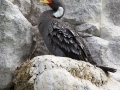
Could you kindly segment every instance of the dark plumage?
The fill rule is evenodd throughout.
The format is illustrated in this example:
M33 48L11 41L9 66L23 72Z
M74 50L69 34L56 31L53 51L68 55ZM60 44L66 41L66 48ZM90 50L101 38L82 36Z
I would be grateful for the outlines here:
M116 69L111 68L102 66L98 66L93 60L91 56L89 51L84 43L80 37L75 37L74 33L73 33L71 28L59 20L64 14L65 8L64 10L64 6L61 1L62 0L42 0L39 2L46 4L47 4L54 10L49 10L42 13L39 19L38 27L41 34L43 38L45 43L49 50L52 54L58 56L69 57L74 59L81 60L88 62L89 62L94 65L96 65L96 66L101 68L102 69L106 72L110 71L111 72L116 72Z

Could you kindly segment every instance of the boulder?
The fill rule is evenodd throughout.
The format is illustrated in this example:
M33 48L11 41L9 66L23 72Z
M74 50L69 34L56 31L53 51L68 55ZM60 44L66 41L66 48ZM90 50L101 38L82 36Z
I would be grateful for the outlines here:
M42 4L40 4L39 0L14 0L13 3L14 4L18 6L19 8L19 9L24 16L32 25L33 40L32 47L32 51L30 57L31 58L35 57L36 56L48 54L50 54L45 44L44 43L44 42L39 32L37 27L38 19L41 13L41 12L45 11L49 9L49 7Z
M32 41L32 34L31 32L32 26L28 21L22 14L19 10L17 6L13 5L10 1L6 0L1 0L0 3L0 90L6 89L10 87L12 84L13 74L13 70L17 68L16 67L20 66L28 57L30 52Z
M102 21L101 20L101 8L102 4L101 0L93 0L95 1L89 0L73 0L75 1L71 0L66 0L64 1L66 6L66 10L65 14L63 18L63 20L69 22L69 23L74 25L78 25L82 24L86 22L94 23Z
M120 1L120 0L102 0L102 12L103 12L101 16L102 21L106 24L111 24L112 26L112 24L116 26L120 26L119 22L120 24L120 7L119 9L120 5L119 7Z
M14 0L14 2L13 3L18 6L23 15L24 15L33 26L36 26L38 21L38 19L41 13L42 12L50 8L47 8L49 7L42 5L44 4L40 4L39 0Z
M29 61L27 61L20 66L20 67L15 70L14 75L14 79L13 81L15 86L15 90L113 90L114 87L114 90L119 90L120 86L120 83L113 78L110 74L108 75L105 74L101 69L94 66L86 62L82 61L78 61L70 58L62 57L58 57L50 55L46 55L42 56L38 56Z

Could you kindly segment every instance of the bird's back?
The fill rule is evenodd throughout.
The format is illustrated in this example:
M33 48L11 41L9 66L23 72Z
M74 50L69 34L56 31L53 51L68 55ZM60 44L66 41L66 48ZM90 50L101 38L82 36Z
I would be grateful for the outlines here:
M73 33L71 28L65 25L64 22L62 22L59 20L64 14L65 11L63 3L62 4L61 0L41 0L41 3L46 4L48 4L52 9L53 10L44 11L46 12L42 13L39 19L39 22L38 27L41 34L43 38L46 45L51 53L57 56L61 56L68 57L79 60L83 60L84 61L89 62L94 65L96 65L96 66L101 68L102 69L106 72L110 71L111 72L115 72L116 70L117 69L102 66L98 66L93 60L89 51L82 39L83 38L77 37L76 37L74 33ZM59 19L57 19L58 17Z
M87 56L89 52L86 51L88 51L87 48L83 42L82 38L81 40L80 38L79 41L76 39L76 35L77 35L71 27L58 19L52 18L51 16L47 16L47 17L44 15L48 15L49 12L52 12L51 11L43 13L41 17L40 16L39 26L38 26L40 31L42 35L46 45L52 54L59 56L63 56L68 57L79 60L89 61L87 59L88 57Z

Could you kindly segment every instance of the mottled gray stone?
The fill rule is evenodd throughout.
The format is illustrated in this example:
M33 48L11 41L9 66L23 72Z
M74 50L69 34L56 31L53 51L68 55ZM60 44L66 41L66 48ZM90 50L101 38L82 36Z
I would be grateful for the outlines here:
M120 26L120 0L103 0L103 5L104 3L103 8L103 9L105 13L105 15L109 22L114 24L115 25Z
M31 30L32 26L31 25L27 20L22 14L19 10L17 6L13 5L10 1L5 0L1 0L0 3L0 90L7 89L12 86L12 80L13 76L12 74L14 69L15 69L22 64L21 63L27 59L30 52L31 45L32 41L32 37Z
M98 23L94 24L90 23L83 23L85 24L77 25L75 29L80 35L80 36L85 37L95 36L99 37L101 32L100 31L99 26L100 28L100 24Z
M30 21L33 26L37 25L38 19L41 13L42 12L46 10L48 9L46 8L49 8L44 5L40 4L39 0L14 0L14 2L13 3L18 6L23 15L29 20L29 23Z
M66 12L64 16L64 20L72 24L76 24L75 25L87 22L91 22L93 23L100 22L101 20L101 0L93 0L95 1L91 0L73 0L75 1L71 0L65 0L64 3L65 1L66 8Z

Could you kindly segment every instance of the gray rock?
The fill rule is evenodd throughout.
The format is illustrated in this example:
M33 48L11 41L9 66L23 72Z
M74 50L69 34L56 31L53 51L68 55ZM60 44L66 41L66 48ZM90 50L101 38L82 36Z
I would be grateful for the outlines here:
M6 89L9 88L11 86L13 75L12 76L13 70L17 67L21 65L21 63L27 59L30 52L31 44L32 42L31 25L27 20L22 14L19 10L17 6L13 5L10 1L5 0L1 0L0 3L0 90L4 89L5 87Z
M100 31L99 26L100 28L100 24L98 23L94 24L90 23L83 23L85 24L77 25L75 29L78 33L79 35L80 33L80 36L84 37L88 37L95 36L99 37L101 32Z
M27 15L28 17L31 11L31 0L14 0L14 2L13 3L18 6L23 15L27 17Z
M49 9L51 9L47 6L42 4L40 4L39 0L23 0L25 1L21 0L14 0L13 3L18 6L21 12L25 17L32 25L33 39L32 47L32 51L29 58L31 59L32 58L36 56L47 54L50 54L46 46L45 45L43 40L38 30L37 25L38 19L42 11L43 12Z
M78 61L73 59L62 57L58 57L47 55L43 56L40 56L36 57L31 60L26 62L17 69L16 70L14 74L14 78L15 90L113 90L114 87L114 90L119 90L120 86L120 83L110 76L110 75L108 76L100 69L88 63L82 61Z
M115 79L116 78L119 82L120 80L120 63L119 59L120 57L119 52L120 54L120 47L119 49L120 43L120 35L119 31L120 27L111 25L101 26L97 29L96 29L92 27L89 28L87 25L86 28L81 25L79 26L78 27L82 30L77 30L80 32L79 35L82 36L85 42L88 47L95 62L96 62L100 65L102 65L112 67L117 69L117 73L113 73ZM95 26L94 24L93 26ZM93 29L95 30L92 30ZM96 33L97 32L99 33Z
M120 0L101 0L103 1L102 5L103 3L103 8L104 14L103 12L102 18L103 16L105 20L105 17L108 22L113 24L117 26L120 26L120 5L119 7L120 3Z
M23 15L29 20L29 23L30 21L33 26L37 25L38 19L39 15L40 17L41 12L42 12L48 9L48 7L44 5L40 4L39 0L14 0L14 2L13 3L18 6Z
M66 8L66 12L64 16L64 20L72 24L76 24L74 25L80 24L86 22L94 22L92 23L100 22L101 20L101 0L93 0L95 1L89 0L73 0L75 1L71 0L65 0L64 3L65 1Z

